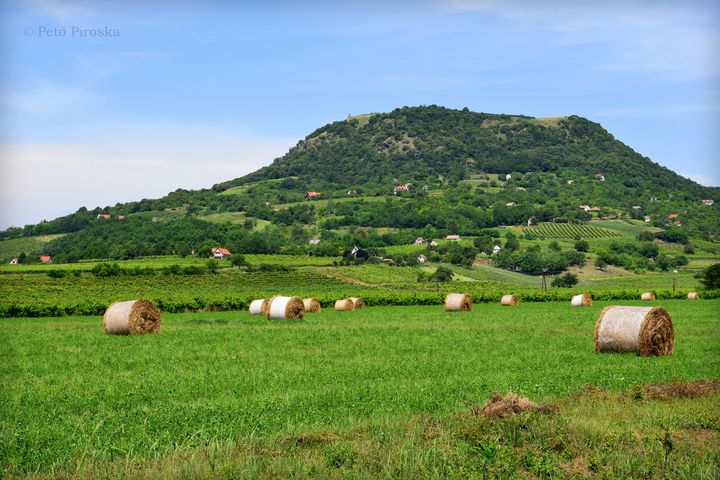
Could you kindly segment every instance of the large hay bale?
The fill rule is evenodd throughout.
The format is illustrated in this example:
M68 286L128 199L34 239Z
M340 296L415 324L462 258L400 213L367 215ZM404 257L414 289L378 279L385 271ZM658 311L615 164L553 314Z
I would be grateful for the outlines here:
M275 295L271 297L263 304L262 303L261 314L267 317L269 313L270 306L274 300L279 296L277 295Z
M358 297L349 297L349 299L353 302L354 306L355 309L359 309L364 308L365 304L362 298Z
M302 298L295 296L290 297L284 296L274 296L270 304L267 315L268 320L279 320L283 319L292 320L300 320L304 318L305 311Z
M656 299L655 294L655 293L651 291L649 292L643 292L641 295L641 300L648 301L653 301Z
M516 306L519 304L519 300L517 296L515 295L503 295L501 299L501 305L504 306Z
M459 294L451 293L446 296L445 301L445 311L471 311L472 307L472 298L467 294Z
M249 314L254 315L266 314L267 309L268 299L256 299L251 302L249 306Z
M700 294L697 292L689 292L687 296L688 299L695 300L700 299Z
M109 334L128 335L140 335L159 332L161 324L161 312L150 301L142 299L112 303L107 309L103 317L103 327L105 332Z
M590 294L584 293L577 295L573 296L571 300L571 307L588 307L592 306L592 298Z
M321 311L321 306L319 302L316 298L308 298L303 300L305 311L307 313L312 312L316 313Z
M338 311L350 311L355 309L355 305L353 301L349 298L338 300L335 303L335 310Z
M667 311L661 307L611 306L605 308L598 319L595 328L595 352L634 352L641 356L660 355L672 354L674 349L674 331L671 319Z

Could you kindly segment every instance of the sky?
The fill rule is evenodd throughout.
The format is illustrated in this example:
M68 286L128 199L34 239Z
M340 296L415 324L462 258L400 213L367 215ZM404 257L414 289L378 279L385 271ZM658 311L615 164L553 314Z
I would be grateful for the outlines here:
M356 114L390 111L397 107L434 104L477 111L546 117L576 114L601 124L618 139L654 161L704 185L720 186L720 3L711 1L585 1L419 0L335 2L330 0L241 2L160 0L92 1L0 0L0 229L34 223L87 208L162 196L178 188L195 189L236 178L269 164L318 127Z

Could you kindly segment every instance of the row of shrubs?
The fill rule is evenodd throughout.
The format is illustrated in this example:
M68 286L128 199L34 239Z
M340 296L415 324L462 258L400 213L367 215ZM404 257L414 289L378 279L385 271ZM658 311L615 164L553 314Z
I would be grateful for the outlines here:
M0 318L23 317L54 317L74 315L101 316L109 305L87 301L89 302L62 305L30 303L13 303L0 306ZM150 298L162 311L170 313L205 311L239 311L247 309L252 298L245 297L197 298L179 300L175 299ZM365 303L370 306L442 305L446 292L401 292L386 291L362 295ZM522 301L529 302L569 301L572 296L582 292L578 290L556 290L546 291L522 290L514 292ZM609 290L590 291L594 300L601 301L624 300L639 300L641 291L633 289ZM508 288L508 292L490 291L470 291L474 303L498 303L503 293L511 293ZM687 298L688 290L655 290L657 300ZM321 295L317 297L324 308L332 308L336 299L357 292L347 292L347 295L329 297ZM708 299L720 298L720 290L700 291L701 298Z

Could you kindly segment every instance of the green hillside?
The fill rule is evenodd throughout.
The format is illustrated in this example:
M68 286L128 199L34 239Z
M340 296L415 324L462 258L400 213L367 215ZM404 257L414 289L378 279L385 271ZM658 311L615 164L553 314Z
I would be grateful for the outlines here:
M603 240L602 247L625 248L607 242L614 237L633 238L646 229L662 240L683 244L703 245L705 255L711 257L720 232L719 205L705 206L701 199L720 200L717 188L706 188L656 164L620 142L598 124L576 116L548 118L480 113L429 106L400 108L390 112L352 117L318 128L272 164L246 176L197 191L179 189L159 199L149 199L90 210L82 206L76 213L45 222L0 232L8 256L50 254L58 262L100 258L125 259L153 255L206 255L211 247L223 244L235 252L257 254L306 254L334 256L355 244L379 254L386 248L411 244L416 237L441 238L451 233L471 237L494 236L500 243L505 235L491 229L515 227L512 231L545 246L544 239L573 240L579 238ZM30 240L49 235L62 236L46 243ZM319 192L317 198L306 199L307 192ZM625 225L620 230L606 225Z

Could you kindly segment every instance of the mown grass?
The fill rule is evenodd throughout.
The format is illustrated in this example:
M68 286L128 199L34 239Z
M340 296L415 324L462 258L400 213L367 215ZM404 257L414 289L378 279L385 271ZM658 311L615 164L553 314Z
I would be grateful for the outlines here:
M161 334L142 337L113 337L102 334L101 317L70 317L59 319L7 319L0 321L0 401L3 406L0 433L0 463L6 475L66 473L81 478L96 468L120 475L124 470L138 476L167 469L167 476L225 478L244 472L249 476L346 476L401 478L480 475L478 455L493 430L477 430L477 441L465 438L452 419L468 411L468 405L486 402L494 392L514 391L537 401L551 401L592 383L614 391L647 382L716 378L720 359L720 331L716 314L720 301L663 301L674 318L677 348L673 357L647 358L618 354L597 355L593 350L593 327L604 301L583 309L572 309L565 303L526 304L510 309L494 305L477 305L471 313L447 314L440 307L381 307L349 312L322 311L302 322L273 322L236 312L165 315ZM518 428L516 441L529 442L529 457L515 455L515 444L493 439L502 462L497 474L535 469L537 462L558 473L565 454L538 450L559 423L531 425ZM632 463L636 447L651 454L658 448L635 438L616 438L617 429L603 430L601 421L596 432L576 434L603 447L597 461L610 460L622 469L609 472L636 472L648 462ZM666 416L673 435L683 422L717 430L716 412L700 401L665 415L661 407L629 424L653 437ZM707 458L683 450L680 465L706 468ZM440 439L417 437L418 429L440 430ZM577 423L558 432L575 439ZM449 435L447 447L442 444L442 435Z

